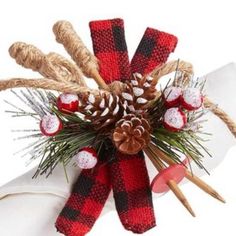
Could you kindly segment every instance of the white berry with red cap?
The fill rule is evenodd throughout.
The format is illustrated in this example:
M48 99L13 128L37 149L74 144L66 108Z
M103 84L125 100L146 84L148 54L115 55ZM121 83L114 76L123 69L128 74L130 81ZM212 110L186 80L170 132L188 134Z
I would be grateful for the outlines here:
M48 136L53 136L57 134L63 127L62 122L56 115L52 114L48 114L44 116L43 117L40 123L40 129L43 135Z
M166 88L163 93L165 104L168 107L173 107L179 105L179 101L180 97L182 94L182 89L180 87L170 86Z
M170 108L165 112L164 116L164 120L163 124L165 128L169 130L174 132L179 131L186 125L187 119L187 118L184 112L179 108Z
M93 148L87 147L83 147L74 157L75 161L78 167L80 167L82 169L90 169L95 167L97 163L98 157L96 152Z
M188 88L184 90L180 100L181 100L181 103L182 107L189 111L195 110L199 109L202 105L203 101L203 96L201 92L198 88Z
M57 106L60 111L67 112L74 112L78 111L79 101L79 99L77 95L76 94L72 94L64 93L60 95L57 100Z

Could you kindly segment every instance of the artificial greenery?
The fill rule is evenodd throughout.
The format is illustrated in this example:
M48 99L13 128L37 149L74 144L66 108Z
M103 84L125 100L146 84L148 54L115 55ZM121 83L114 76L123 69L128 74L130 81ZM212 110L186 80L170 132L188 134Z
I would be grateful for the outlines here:
M192 159L196 163L198 167L205 170L209 174L206 168L203 166L202 161L205 154L211 157L211 155L202 143L208 141L208 137L210 134L202 131L202 123L206 122L206 120L202 119L209 110L203 107L195 111L190 112L188 111L187 121L187 125L183 130L176 132L172 132L168 130L163 127L163 117L165 113L168 108L165 106L164 97L164 92L166 88L170 85L178 86L182 88L186 87L190 87L199 88L202 93L205 85L205 81L199 82L199 79L191 79L187 84L183 76L181 79L181 74L177 78L177 69L173 81L169 80L164 89L160 91L160 93L148 109L149 119L153 128L152 138L152 142L162 151L170 157L177 163L183 163L181 157L184 156L188 159ZM189 160L190 167L191 169L191 163Z
M38 89L28 89L18 92L13 91L11 92L30 109L24 109L17 106L8 101L5 101L14 109L6 111L14 117L31 117L35 119L38 127L40 121L43 116L50 113L55 114L60 118L63 124L63 128L59 133L52 137L43 136L39 129L25 130L17 130L28 133L21 138L34 138L38 139L23 149L24 155L31 154L30 160L41 159L34 177L36 177L40 174L50 175L58 164L62 164L66 174L66 167L73 157L82 147L91 146L96 149L99 156L104 157L100 154L106 152L110 154L115 152L109 136L99 133L91 126L90 122L86 121L81 113L77 112L73 113L69 113L61 112L57 107L56 102L58 94ZM169 131L163 127L163 116L166 110L163 98L163 93L170 81L154 102L150 106L147 111L149 121L153 129L151 138L153 143L162 151L170 157L177 163L180 163L183 155L192 160L201 168L205 169L202 163L203 152L209 154L202 144L203 140L201 130L201 123L204 121L200 119L207 111L203 108L193 112L188 112L188 125L182 130L178 132L173 132ZM197 80L188 86L198 87L202 90L204 85ZM177 82L176 75L173 83L175 86ZM113 159L111 157L105 160L108 161ZM184 86L182 83L177 85Z
M77 153L79 149L85 146L92 146L99 150L103 139L92 130L87 122L80 118L77 113L70 113L72 114L63 113L56 108L56 97L53 93L40 90L33 90L27 89L26 91L22 90L18 93L12 91L22 102L30 108L30 110L24 110L7 101L15 110L5 112L11 113L13 117L17 117L28 116L36 119L37 125L39 128L39 122L42 117L48 113L54 113L62 120L63 128L58 134L52 137L46 137L42 135L39 129L31 130L21 130L25 132L33 132L33 134L28 134L20 138L38 138L38 140L32 143L22 150L26 153L23 155L30 154L31 156L31 160L35 160L37 158L41 158L39 165L34 177L36 177L40 174L46 174L48 177L59 163L63 164L65 171L67 165L75 154Z

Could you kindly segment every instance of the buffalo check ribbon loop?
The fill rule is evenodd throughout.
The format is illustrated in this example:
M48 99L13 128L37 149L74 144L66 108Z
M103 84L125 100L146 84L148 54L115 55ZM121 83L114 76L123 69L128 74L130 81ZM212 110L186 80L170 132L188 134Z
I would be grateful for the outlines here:
M94 21L90 22L90 26L94 52L100 63L100 73L106 83L110 83L116 80L121 81L130 79L131 75L131 70L125 38L124 29L124 24L123 20L119 19L114 19L112 20Z
M110 161L104 161L106 157L100 157L100 161L93 171L89 170L83 170L80 175L65 206L59 216L56 223L56 229L67 236L82 236L89 232L92 228L100 214L111 191L113 192L116 209L122 224L126 230L141 234L152 228L156 225L155 217L153 207L150 183L143 152L133 155L122 154L117 151L114 156ZM144 75L149 73L158 65L165 63L170 53L174 51L177 43L177 37L151 28L147 28L134 56L130 64L129 60L124 31L124 23L122 19L113 19L111 20L106 20L90 22L90 26L94 52L100 63L100 73L104 80L108 84L116 80L120 81L124 81L131 78L132 73L138 72Z

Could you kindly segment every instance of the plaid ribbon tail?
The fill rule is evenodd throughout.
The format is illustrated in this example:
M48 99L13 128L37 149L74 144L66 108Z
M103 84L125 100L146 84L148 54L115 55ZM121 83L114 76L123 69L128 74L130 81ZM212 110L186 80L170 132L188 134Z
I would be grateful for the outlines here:
M118 153L115 156L115 160L109 163L109 169L116 206L120 219L125 228L136 233L142 233L155 226L155 218L153 210L152 200L149 179L143 155L135 155L131 156ZM106 83L110 83L116 80L121 81L129 80L131 77L131 70L124 33L124 23L122 19L111 19L113 20L95 21L91 22L90 26L94 52L100 63L100 73Z
M152 228L156 225L154 212L153 207L152 199L152 195L150 187L150 183L144 158L142 151L136 155L127 155L117 152L117 153L114 159L109 165L110 174L112 187L114 192L114 197L117 211L121 221L125 229L129 230L135 233L139 233L140 234L145 232Z
M90 27L93 45L94 52L100 63L100 73L102 77L108 84L116 80L123 81L129 79L131 74L130 69L130 64L128 56L127 47L125 39L124 27L124 23L122 19L114 19L110 20L94 21L90 22Z
M110 193L111 189L110 181L108 175L107 165L98 165L95 169L91 170L83 170L74 186L73 190L65 206L59 216L56 222L56 226L57 230L67 236L83 236L90 231L100 214Z
M132 73L138 72L144 75L149 73L158 66L166 62L170 53L174 51L177 44L178 40L176 36L151 28L147 28L141 41L137 49L131 62L131 69Z

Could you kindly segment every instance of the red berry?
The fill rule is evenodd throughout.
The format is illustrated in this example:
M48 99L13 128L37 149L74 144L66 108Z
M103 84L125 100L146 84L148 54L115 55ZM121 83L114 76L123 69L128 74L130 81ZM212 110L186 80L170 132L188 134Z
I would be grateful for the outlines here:
M172 107L177 106L179 105L179 101L180 97L182 94L182 89L179 87L171 86L167 88L164 91L163 95L165 102L166 107Z
M93 148L89 147L85 147L81 149L80 150L74 157L77 164L81 169L89 169L94 168L97 163L98 157L96 152Z
M62 131L63 126L62 121L55 115L50 114L43 116L43 117L40 123L40 129L43 135L48 136L55 136L61 129Z
M165 128L169 130L174 132L179 131L184 127L187 121L187 118L185 113L179 108L169 108L164 115L164 120L163 124Z
M180 99L182 107L189 111L195 110L199 109L202 105L203 101L203 97L200 90L197 88L186 88L188 89L184 90L182 95Z
M72 94L64 93L59 96L57 100L57 106L60 111L68 113L74 112L78 111L79 101L78 96L76 94Z

